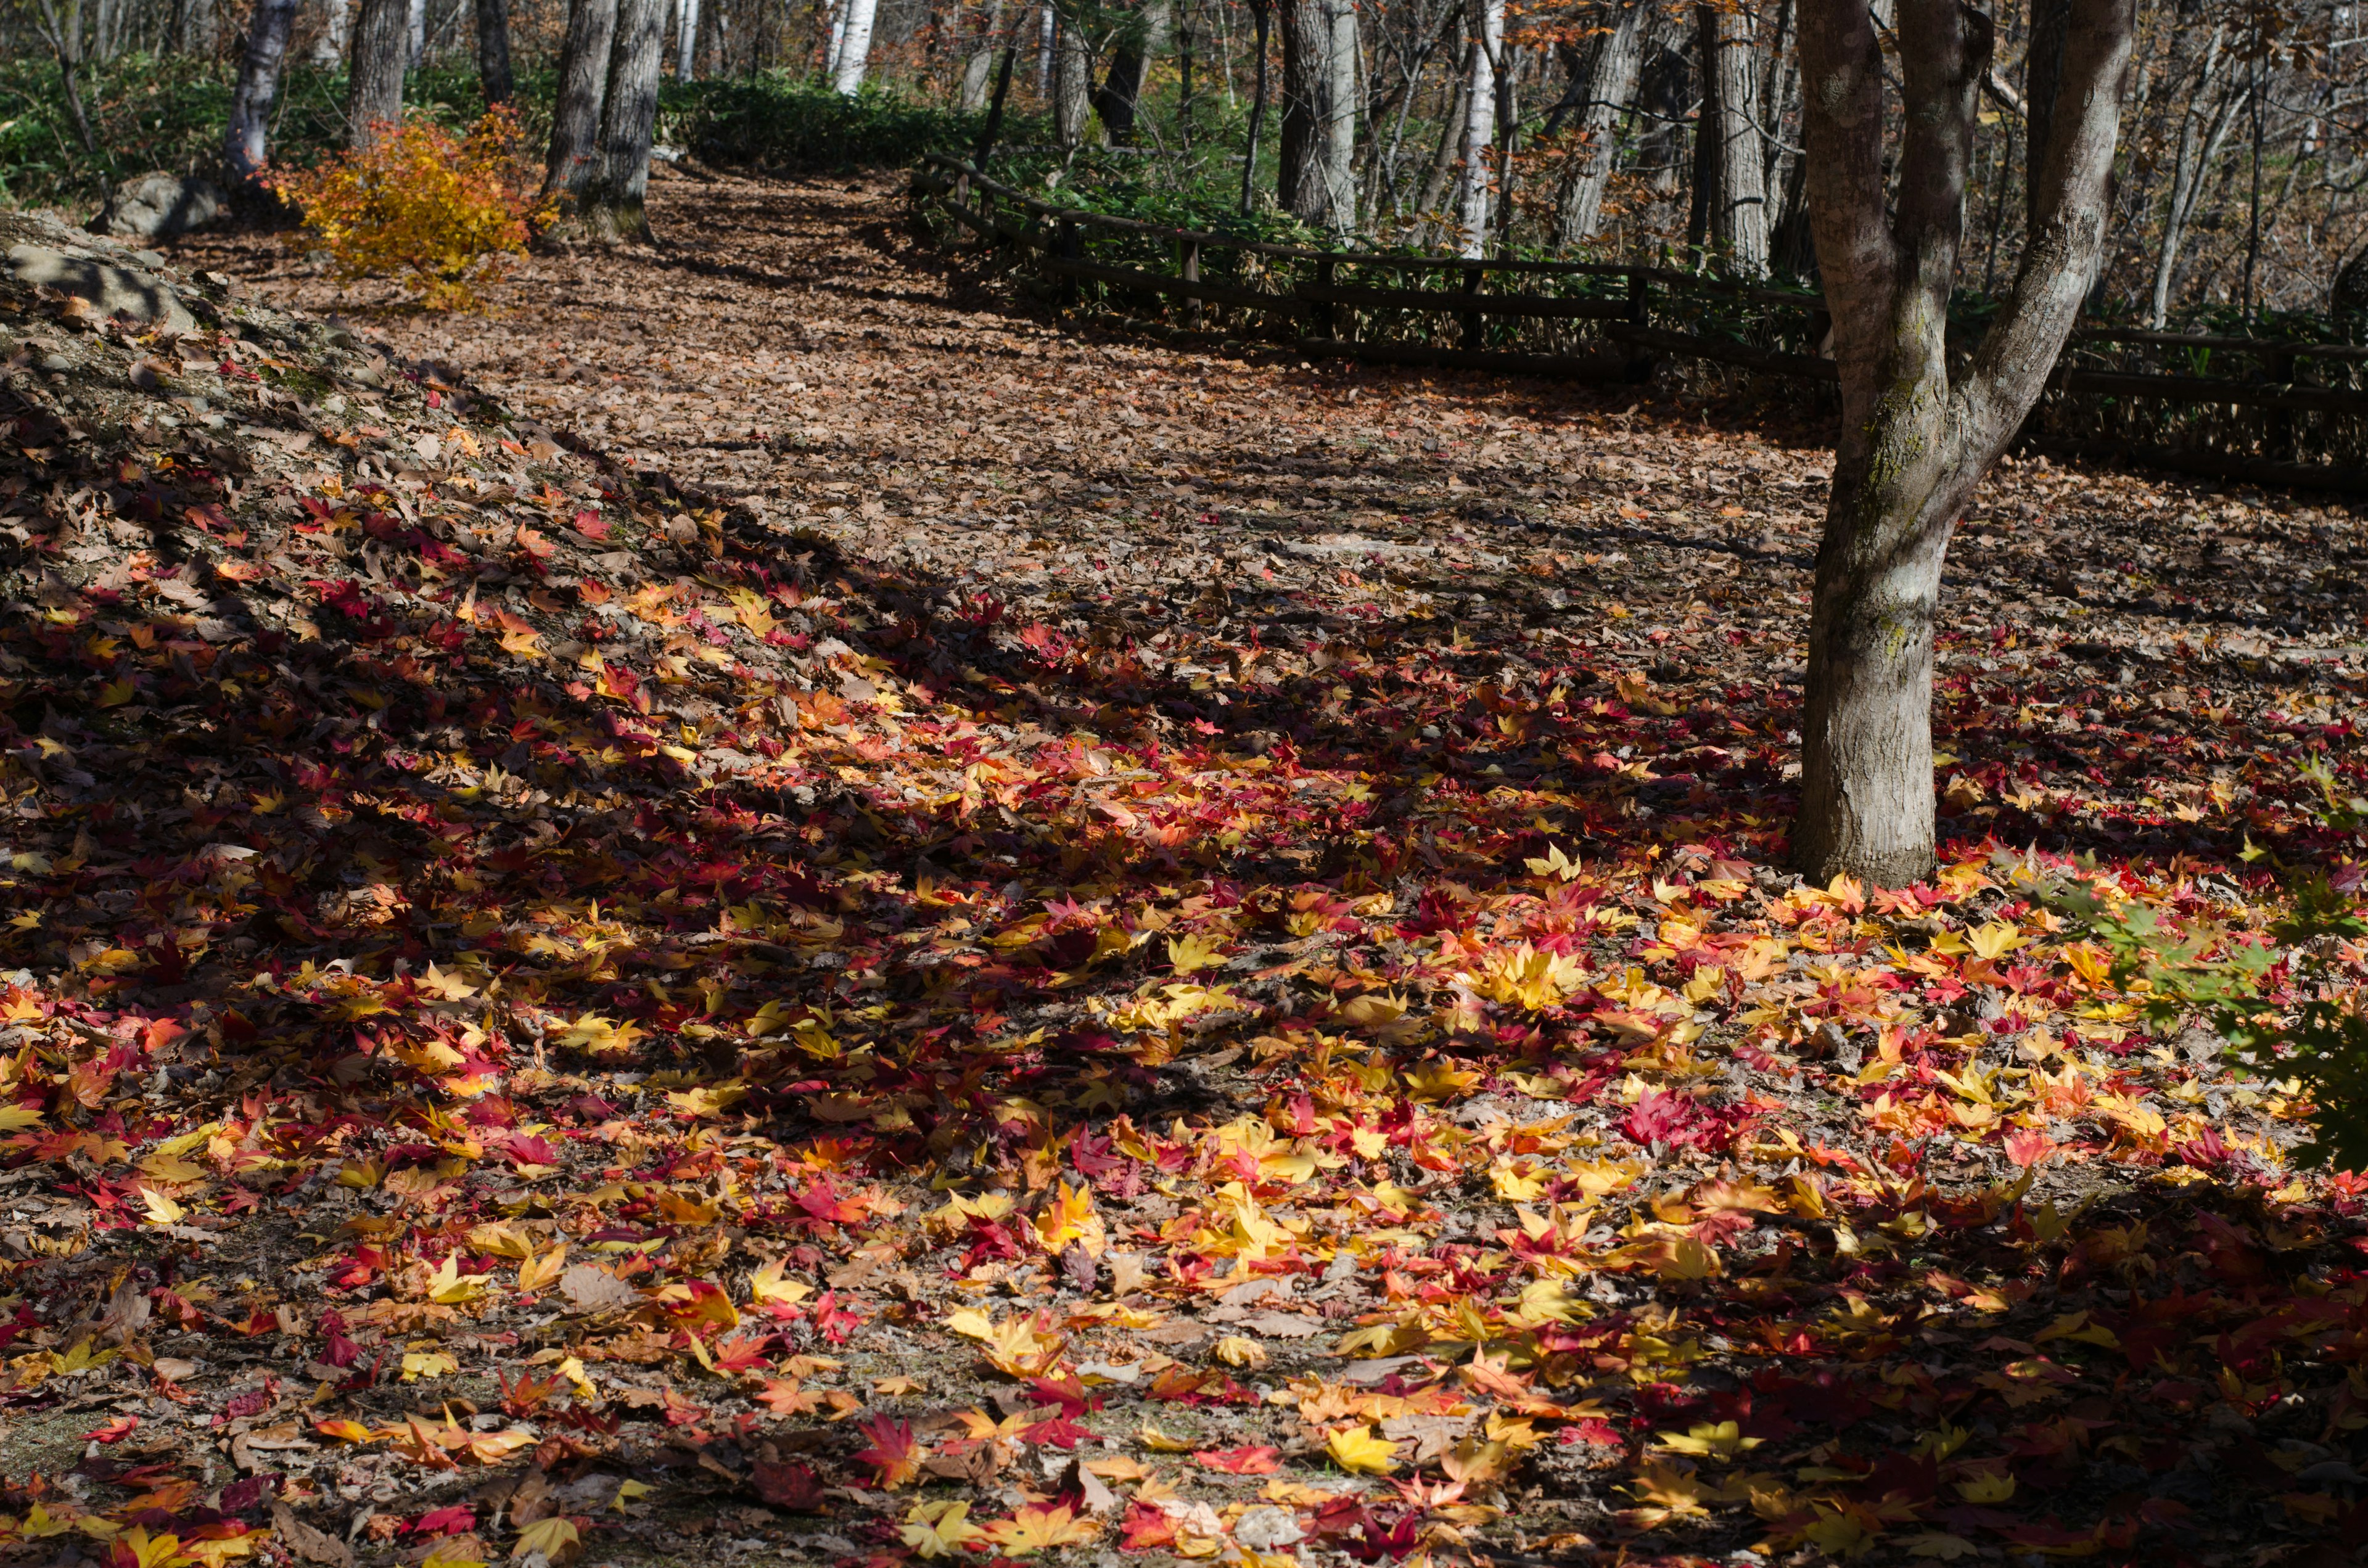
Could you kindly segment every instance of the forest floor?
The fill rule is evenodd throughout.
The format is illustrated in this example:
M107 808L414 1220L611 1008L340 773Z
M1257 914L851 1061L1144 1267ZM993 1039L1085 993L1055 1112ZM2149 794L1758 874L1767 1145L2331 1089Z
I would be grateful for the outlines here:
M2292 1081L2230 1071L2192 1002L2272 945L2252 1007L2358 992L2362 944L2277 924L2311 871L2344 895L2361 883L2362 525L2314 502L2026 463L1986 485L1952 557L1940 666L1943 869L1905 892L1804 884L1784 869L1807 592L1827 457L1813 429L1656 393L1304 365L1287 353L1159 347L1054 320L965 260L919 246L892 184L669 180L655 187L656 249L534 257L472 318L429 318L333 285L274 235L188 245L203 330L173 343L0 281L0 1551L45 1562L987 1562L2129 1561L2331 1564L2368 1540L2366 1181L2297 1168L2308 1108Z

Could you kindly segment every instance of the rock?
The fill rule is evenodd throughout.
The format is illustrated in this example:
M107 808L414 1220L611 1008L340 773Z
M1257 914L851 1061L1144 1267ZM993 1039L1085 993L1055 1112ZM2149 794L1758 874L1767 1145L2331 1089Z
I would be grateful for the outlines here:
M225 199L218 187L202 179L185 179L160 171L139 176L116 189L108 205L94 222L96 231L116 236L167 240L216 222L224 210Z
M125 316L139 322L159 323L176 334L194 334L198 324L165 281L144 272L108 265L85 257L75 257L46 246L20 244L7 250L6 266L21 282L51 288L86 301L99 314Z

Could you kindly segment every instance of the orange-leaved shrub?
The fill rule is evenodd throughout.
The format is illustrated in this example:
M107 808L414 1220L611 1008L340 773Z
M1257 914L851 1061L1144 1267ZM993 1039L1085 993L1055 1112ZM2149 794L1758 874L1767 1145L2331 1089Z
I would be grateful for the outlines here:
M475 288L497 274L508 256L522 252L549 211L536 195L534 176L518 156L519 131L514 113L501 106L488 111L462 139L420 118L378 127L378 137L365 149L346 152L313 169L277 173L271 188L300 210L344 278L393 278L432 309L475 310L481 305Z

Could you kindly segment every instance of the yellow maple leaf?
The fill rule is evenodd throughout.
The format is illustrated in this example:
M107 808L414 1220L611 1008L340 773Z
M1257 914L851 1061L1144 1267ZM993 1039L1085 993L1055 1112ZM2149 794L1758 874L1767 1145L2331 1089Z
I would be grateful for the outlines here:
M986 1539L987 1532L968 1521L969 1504L965 1501L918 1502L906 1516L901 1532L902 1540L926 1559L951 1555L966 1549L971 1543Z
M1089 1256L1099 1257L1107 1249L1107 1233L1102 1221L1096 1211L1089 1193L1082 1187L1073 1187L1064 1181L1060 1185L1057 1196L1040 1211L1034 1221L1041 1244L1048 1253L1059 1253L1073 1242L1083 1246Z
M760 1304L775 1301L792 1306L813 1293L812 1286L784 1278L787 1263L786 1257L775 1257L768 1261L750 1277L751 1301Z
M510 1555L515 1561L540 1552L551 1562L559 1563L575 1554L580 1547L579 1532L574 1523L563 1516L555 1515L523 1527Z
M1339 1468L1351 1474L1386 1474L1395 1468L1396 1446L1364 1427L1336 1430L1327 1440L1326 1451Z
M1008 1555L1022 1556L1051 1548L1077 1544L1094 1540L1099 1528L1092 1519L1078 1517L1068 1505L1030 1506L1019 1509L1011 1518L992 1523L984 1535Z
M2011 923L1993 922L1969 931L1966 935L1967 943L1980 959L1994 961L2006 953L2025 945L2026 940Z
M474 1300L485 1293L481 1278L461 1276L459 1272L460 1255L456 1252L448 1255L440 1267L430 1278L428 1291L431 1301L443 1305L460 1305Z
M1221 967L1224 961L1220 943L1202 934L1194 932L1179 939L1171 938L1167 945L1171 968L1178 976L1188 976L1195 971Z
M447 1352L408 1352L403 1357L401 1376L404 1381L439 1378L456 1372L459 1366L457 1358Z
M167 1226L178 1223L184 1218L185 1210L182 1206L157 1189L144 1187L142 1191L142 1204L150 1222Z
M1956 1489L1961 1497L1970 1504L1983 1505L2002 1502L2013 1496L2018 1483L2011 1473L1998 1472L1980 1474L1956 1483Z
M542 1289L557 1279L564 1270L569 1247L567 1242L560 1241L539 1256L520 1264L518 1273L518 1289L522 1292L532 1292Z

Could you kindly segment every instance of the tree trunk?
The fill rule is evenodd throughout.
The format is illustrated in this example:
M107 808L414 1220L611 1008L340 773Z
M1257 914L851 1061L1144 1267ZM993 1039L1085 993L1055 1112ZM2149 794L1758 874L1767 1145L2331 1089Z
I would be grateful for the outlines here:
M2027 155L2025 174L2026 237L2036 233L2039 189L2034 150L2048 145L2062 77L2066 36L2072 0L2030 0L2023 89Z
M842 96L853 96L859 92L865 78L876 13L876 0L844 0L844 30L839 39L833 72L834 89Z
M427 0L409 0L406 17L405 69L416 72L423 62L427 40Z
M620 0L603 101L597 172L577 195L577 209L593 238L616 243L646 242L650 236L644 204L662 68L664 26L669 0Z
M1890 887L1920 880L1933 864L1935 812L1930 716L1933 639L1945 545L1964 501L2037 400L2098 270L2106 227L2107 194L2135 19L2135 0L2070 0L2052 135L2032 161L2036 222L2013 288L1955 386L1947 373L1946 324L1970 173L1977 92L1990 62L1989 19L1955 0L1900 0L1901 125L1896 185L1886 177L1882 53L1863 0L1802 0L1801 28L1810 209L1833 330L1842 414L1825 532L1817 557L1803 725L1803 794L1793 838L1797 863L1820 881L1841 873Z
M1093 94L1093 107L1112 143L1125 145L1133 142L1148 63L1167 48L1172 23L1170 0L1143 0L1115 39L1104 85Z
M323 0L323 28L314 40L311 51L311 62L316 68L332 69L345 61L350 23L351 0Z
M2184 113L2171 187L2151 287L2148 324L2158 330L2166 324L2179 256L2188 225L2214 163L2220 156L2246 94L2242 87L2224 87L2207 130L2198 131L2197 110L2206 93L2220 83L2216 74L2221 59L2219 32L2215 32L2208 45L2198 85Z
M1441 118L1440 132L1423 185L1415 199L1417 215L1437 213L1446 199L1456 170L1456 157L1463 140L1466 97L1469 85L1469 60L1474 46L1467 37L1459 55L1446 114Z
M1342 233L1354 228L1355 13L1350 0L1282 0L1282 108L1277 194L1283 210L1315 226Z
M1679 170L1685 144L1681 121L1694 100L1693 66L1683 48L1684 29L1676 14L1658 6L1647 21L1637 106L1645 111L1635 162L1648 189L1659 199L1667 200L1679 194L1682 184Z
M1582 142L1557 200L1556 238L1565 247L1593 240L1600 225L1601 202L1615 164L1617 119L1635 91L1642 58L1644 26L1648 7L1645 0L1623 0L1609 29L1595 39L1579 85L1584 99L1577 108L1577 132Z
M235 187L253 188L265 163L271 108L276 97L298 0L257 0L247 30L246 47L235 85L225 134L223 154L228 173Z
M475 24L478 62L482 90L488 107L508 103L515 92L510 55L509 0L474 0Z
M399 123L402 112L408 10L408 0L361 0L353 28L347 103L348 143L359 152L375 142L381 127Z
M1254 36L1254 83L1252 102L1247 122L1240 200L1240 211L1245 218L1254 212L1256 186L1263 125L1267 108L1269 85L1268 65L1272 0L1247 0L1252 11Z
M688 83L696 80L698 63L698 45L701 9L700 0L680 0L677 17L677 78L678 82Z
M1768 232L1762 142L1757 128L1757 71L1748 17L1720 5L1704 3L1696 6L1702 57L1704 97L1697 134L1710 142L1704 165L1709 240L1725 266L1736 275L1758 279L1767 272Z
M1496 76L1503 48L1504 0L1477 0L1464 95L1461 152L1463 160L1455 192L1459 255L1476 259L1485 251L1490 206L1490 173L1486 153L1494 139L1497 93Z
M575 196L591 181L596 165L619 0L572 0L560 60L560 76L543 192L572 207Z
M966 61L960 88L959 106L963 112L978 112L987 107L996 63L996 40L1002 29L1004 0L993 0L989 11L982 20L982 28L974 50Z
M1087 132L1092 77L1092 60L1081 23L1069 16L1060 17L1055 41L1052 93L1056 141L1063 149L1073 149L1082 144Z

